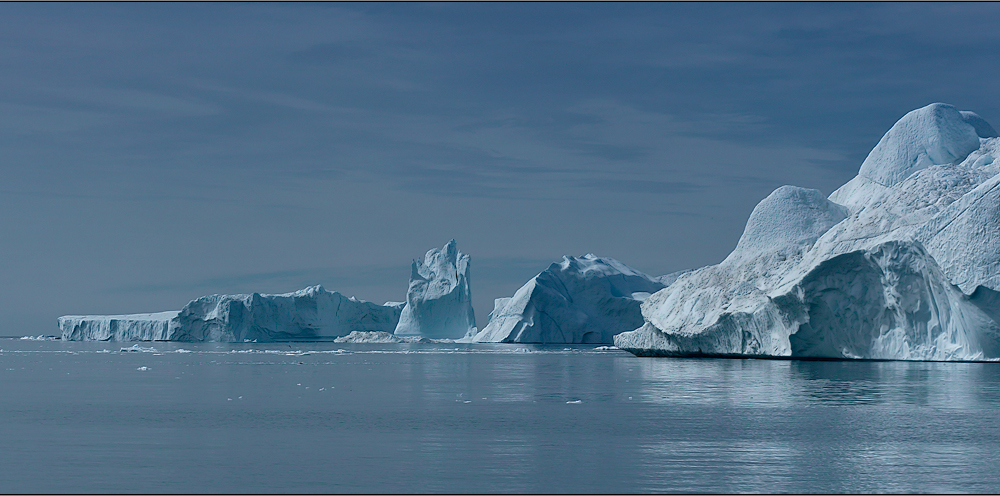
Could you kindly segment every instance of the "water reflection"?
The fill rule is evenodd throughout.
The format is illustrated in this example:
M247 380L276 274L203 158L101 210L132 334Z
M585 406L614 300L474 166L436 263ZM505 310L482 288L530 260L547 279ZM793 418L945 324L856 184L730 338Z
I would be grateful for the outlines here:
M654 403L780 407L803 402L812 405L876 405L899 404L945 408L967 408L984 402L995 405L1000 403L1000 364L988 363L823 361L653 358L627 364L627 369L615 371L627 377L634 369L642 380L641 400Z
M107 482L103 492L140 492L152 489L218 492L426 492L545 493L724 492L995 492L1000 489L999 421L1000 364L640 358L624 353L516 345L486 347L301 345L308 353L289 357L272 345L177 345L192 352L179 353L159 343L165 354L99 353L107 343L17 343L3 346L0 388L0 435L10 447L0 459L0 478L7 486L42 492L72 492L72 477L45 487L43 469L56 461L77 477L91 476ZM233 477L219 479L234 459L272 460L287 479ZM92 466L115 466L120 476L109 480ZM167 459L176 478L149 471ZM133 451L135 439L158 441ZM153 477L160 485L135 486Z

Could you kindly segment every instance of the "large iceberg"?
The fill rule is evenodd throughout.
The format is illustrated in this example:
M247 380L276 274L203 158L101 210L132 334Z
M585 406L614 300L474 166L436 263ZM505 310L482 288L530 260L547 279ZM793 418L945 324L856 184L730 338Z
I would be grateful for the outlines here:
M476 342L556 343L574 344L585 343L610 344L615 334L635 328L643 323L640 307L641 300L669 285L677 275L671 275L655 278L633 269L614 259L588 254L582 257L565 256L562 262L554 263L526 283L511 298L498 298L485 328L470 340Z
M440 339L461 338L476 329L474 312L471 301L470 276L470 256L458 251L456 242L453 238L441 249L432 249L427 252L423 261L413 260L406 301L394 333L401 336L421 336Z
M141 314L97 316L77 315L63 316L58 318L58 326L61 331L61 338L65 340L84 341L143 341L166 340L170 339L170 323L180 313L176 311L166 311L157 313Z
M400 303L375 304L326 290L321 286L314 286L284 294L263 294L213 295L201 297L190 302L180 311L118 316L65 316L57 319L64 340L147 341L151 340L233 342L255 341L262 342L301 340L324 340L348 335L354 331L376 331L391 332L398 322L402 307Z
M756 206L735 250L721 263L682 275L675 283L649 297L641 306L644 323L638 329L615 336L614 345L638 355L765 356L924 360L1000 360L1000 165L994 162L1000 151L996 131L979 116L941 103L909 112L889 130L864 161L857 176L826 198L817 191L783 185Z

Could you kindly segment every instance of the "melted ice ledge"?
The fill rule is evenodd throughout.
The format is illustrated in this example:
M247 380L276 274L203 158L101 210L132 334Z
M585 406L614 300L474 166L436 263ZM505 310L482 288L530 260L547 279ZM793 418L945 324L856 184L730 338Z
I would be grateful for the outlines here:
M1000 358L1000 170L994 160L1000 153L996 131L980 117L944 104L934 104L908 113L889 130L865 160L857 176L825 199L817 190L783 186L761 201L752 213L737 247L723 262L684 274L675 283L649 297L641 306L644 323L640 328L614 336L614 345L638 355L780 356L922 360L979 360Z

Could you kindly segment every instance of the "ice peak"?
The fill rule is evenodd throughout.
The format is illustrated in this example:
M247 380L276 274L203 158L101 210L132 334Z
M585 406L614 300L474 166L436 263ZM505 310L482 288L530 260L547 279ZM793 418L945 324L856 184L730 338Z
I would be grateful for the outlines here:
M870 153L861 166L859 175L884 186L890 187L902 181L917 171L935 165L940 165L962 160L980 147L979 138L981 134L997 135L994 129L979 116L970 112L963 114L950 104L935 103L907 113L889 129Z
M470 276L470 257L458 250L456 241L452 239L441 248L428 250L423 261L417 260L413 261L406 303L395 331L399 335L421 335L438 338L460 338L476 325L471 303Z
M752 212L736 248L726 260L750 257L762 252L775 251L784 254L791 254L811 244L832 227L847 217L849 212L846 208L829 200L818 190L785 185L778 188L756 206Z

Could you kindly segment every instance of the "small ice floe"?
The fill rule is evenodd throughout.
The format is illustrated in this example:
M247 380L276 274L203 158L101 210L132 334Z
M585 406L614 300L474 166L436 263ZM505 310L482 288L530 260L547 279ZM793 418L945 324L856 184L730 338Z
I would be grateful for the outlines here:
M599 351L610 351L619 350L619 348L615 346L599 346L595 348L594 349L594 350Z
M130 347L122 347L119 352L138 352L155 353L159 351L152 347L143 347L137 344Z
M465 400L463 403L467 404L473 402L470 400Z
M141 371L145 371L149 370L149 368L145 366L141 366L136 369L136 370Z
M173 352L178 353L192 353L192 351L181 348L178 349Z
M41 335L37 336L24 336L19 339L23 340L46 341L57 340L56 336L50 336Z
M532 351L526 348L518 348L513 351L516 353L529 353Z
M566 404L581 404L582 402L582 400L570 400L572 401L567 401Z

